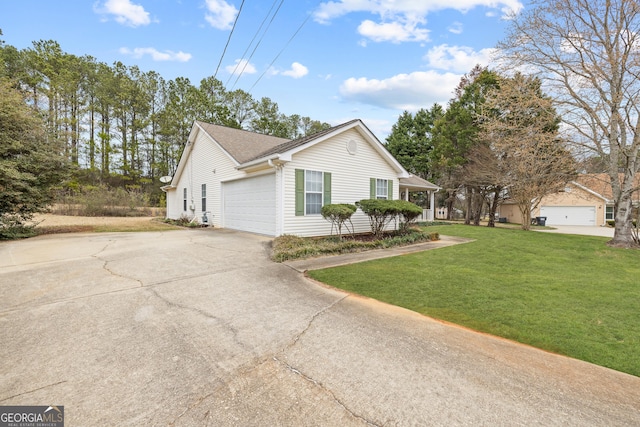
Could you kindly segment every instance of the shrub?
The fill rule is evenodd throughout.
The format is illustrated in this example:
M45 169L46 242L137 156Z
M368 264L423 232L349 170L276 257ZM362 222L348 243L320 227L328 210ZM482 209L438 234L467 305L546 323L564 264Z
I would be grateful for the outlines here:
M10 240L31 237L36 235L35 225L27 225L19 215L14 215L7 214L0 216L0 240Z
M365 199L357 202L358 207L369 217L372 234L378 238L382 237L384 230L389 223L396 217L397 213L396 209L394 208L393 201L378 199Z
M382 236L384 230L391 221L399 217L401 218L400 229L401 232L407 232L410 226L422 213L422 209L418 206L410 202L402 200L365 199L358 202L357 203L360 208L369 218L372 233L378 238Z
M148 195L142 192L139 188L131 187L126 189L122 188L111 188L104 185L94 186L86 185L86 186L75 188L68 188L67 193L58 197L56 207L52 212L65 215L100 216L145 216L151 213L147 207L149 203Z
M400 225L400 230L403 232L407 232L410 226L415 223L418 217L422 215L422 208L411 202L403 200L395 200L394 203L398 209L398 213L402 219Z
M276 262L327 255L334 255L400 246L422 242L439 240L439 236L437 232L433 232L429 233L416 230L411 232L382 239L374 240L359 240L357 236L342 240L338 240L335 236L322 238L301 237L292 235L284 235L276 238L273 242L272 253L271 257Z
M323 218L332 223L331 234L333 234L334 225L335 226L338 234L338 238L342 239L342 226L346 224L347 220L351 224L351 217L357 209L356 205L348 204L330 204L328 205L322 206L321 211ZM350 230L353 232L353 225Z

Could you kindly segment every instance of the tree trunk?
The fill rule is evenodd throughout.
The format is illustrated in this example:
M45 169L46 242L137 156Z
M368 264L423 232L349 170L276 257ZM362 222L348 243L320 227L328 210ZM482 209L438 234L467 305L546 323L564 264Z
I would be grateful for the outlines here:
M529 203L521 203L523 204L519 204L519 209L521 214L522 220L522 224L521 228L527 231L531 229L531 204Z
M639 246L633 239L633 226L631 218L632 212L632 199L630 195L625 193L620 198L615 206L615 227L613 239L608 242L609 246L629 248Z
M496 214L500 198L500 193L502 189L501 187L496 187L495 190L494 195L491 201L490 205L489 214L489 218L488 222L487 227L495 227L495 214Z
M471 188L467 187L465 187L465 197L466 205L465 220L464 224L466 225L470 225L471 221L472 210L473 204L473 192Z

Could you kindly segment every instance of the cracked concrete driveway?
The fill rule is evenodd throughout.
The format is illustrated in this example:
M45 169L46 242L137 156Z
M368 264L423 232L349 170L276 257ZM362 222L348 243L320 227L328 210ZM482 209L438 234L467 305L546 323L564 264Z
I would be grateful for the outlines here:
M268 261L268 239L253 235L215 230L182 230L159 233L85 234L50 236L0 244L0 405L64 405L68 426L92 425L171 426L290 426L519 425L640 425L640 378L628 375L438 322L414 313L317 285L292 268Z

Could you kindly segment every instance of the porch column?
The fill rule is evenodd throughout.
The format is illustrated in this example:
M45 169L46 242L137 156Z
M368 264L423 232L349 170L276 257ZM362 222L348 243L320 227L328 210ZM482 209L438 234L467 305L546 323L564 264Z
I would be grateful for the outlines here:
M406 188L404 193L405 197L404 201L409 201L409 190L410 189Z
M435 193L433 190L429 192L430 194L430 219L426 219L429 221L434 221L435 217Z

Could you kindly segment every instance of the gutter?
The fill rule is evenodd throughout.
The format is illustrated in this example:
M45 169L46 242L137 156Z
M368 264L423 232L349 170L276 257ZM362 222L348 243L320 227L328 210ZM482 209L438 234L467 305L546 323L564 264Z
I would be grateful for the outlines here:
M237 170L241 170L250 169L260 165L265 164L270 167L274 167L278 165L281 165L291 160L290 157L285 156L281 156L281 154L276 154L271 156L264 158L257 159L240 165L236 167Z

